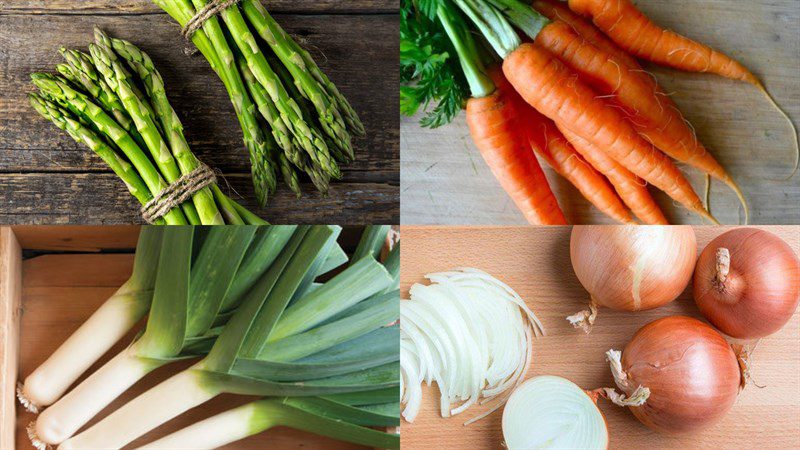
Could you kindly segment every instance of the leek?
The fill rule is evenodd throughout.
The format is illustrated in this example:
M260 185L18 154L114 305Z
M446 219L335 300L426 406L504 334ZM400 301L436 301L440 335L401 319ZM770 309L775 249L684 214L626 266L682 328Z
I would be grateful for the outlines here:
M203 348L203 340L212 340L215 336L211 331L223 300L256 231L256 226L231 226L196 230L203 240L199 248L193 245L194 227L171 227L165 231L159 260L151 310L144 331L125 349L40 415L30 436L35 445L56 444L66 440L127 389L151 371L173 361L193 356ZM193 246L198 254L193 259Z
M211 419L207 435L202 434L190 441L167 445L176 448L206 447L279 424L284 424L355 442L388 447L399 447L398 437L361 426L392 423L392 405L398 401L399 361L397 329L384 327L399 317L399 293L383 293L394 282L387 270L370 255L364 256L324 284L312 289L310 283L304 294L291 302L298 290L314 271L316 261L325 261L335 247L340 228L331 226L301 226L295 231L278 258L248 292L215 341L207 356L193 366L144 393L85 431L62 443L60 449L119 448L176 416L222 393L271 397ZM368 401L362 405L349 404L347 394L370 390L380 393L380 403ZM227 427L238 414L249 415L251 428ZM294 397L326 397L304 402ZM275 374L292 373L292 381ZM365 357L358 352L375 352ZM318 367L326 367L325 371L314 372Z
M42 364L27 377L18 392L21 403L34 414L41 407L50 405L60 398L77 379L118 341L147 313L151 302L162 238L162 230L155 227L143 227L140 232L131 277L77 330Z
M370 225L367 226L351 259L351 263L355 263L362 258L370 254L374 259L379 259L380 253L386 241L387 236L391 228L389 225Z

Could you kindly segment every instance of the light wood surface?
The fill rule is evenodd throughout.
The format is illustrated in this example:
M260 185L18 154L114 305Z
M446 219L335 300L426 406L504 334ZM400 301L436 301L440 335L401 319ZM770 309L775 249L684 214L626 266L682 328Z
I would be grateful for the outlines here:
M7 328L19 322L19 373L21 379L41 363L76 329L129 277L132 269L133 254L72 254L68 255L45 255L25 260L22 266L22 315L16 323L3 315L4 307L0 311L0 324ZM361 447L311 434L281 427L224 447L228 449L302 449L306 450L339 449L356 449ZM223 395L202 406L191 410L124 448L134 448L210 416L250 401L252 397ZM10 421L11 431L3 431L0 449L32 449L24 429L35 417L19 407L14 417L12 400L9 415L3 414L4 421ZM133 387L98 416L98 420L134 397L179 371L191 365L191 361L166 366L154 371ZM88 371L92 372L127 345L136 333L134 329L98 363ZM16 384L15 376L1 384L3 395ZM14 418L16 425L16 446L4 444L14 438ZM0 275L0 287L5 286L4 279ZM4 342L2 330L0 332L0 345ZM9 228L3 228L1 233L9 233ZM0 238L0 255L4 248ZM16 362L16 351L13 356L12 360Z
M688 73L646 65L697 131L699 138L741 186L751 206L751 224L800 224L800 175L785 181L776 181L788 175L794 160L790 128L758 90L749 85L710 75ZM454 123L434 130L419 128L417 118L401 118L401 201L402 223L411 224L524 224L524 219L497 183L470 139L463 112ZM793 0L726 1L722 0L640 0L635 3L657 23L721 50L743 63L759 77L797 124L800 118L800 2ZM571 223L610 222L601 213L589 205L571 185L546 168L550 184ZM712 184L711 210L722 223L735 224L743 217L734 195L719 182ZM659 192L656 198L672 223L700 223L700 219L690 214ZM697 191L702 194L703 177L695 171L682 167Z
M401 293L405 299L412 283L424 281L424 274L463 266L480 268L506 282L522 296L544 325L546 336L534 342L532 363L528 376L551 374L566 377L586 389L614 385L603 353L610 348L622 349L637 329L656 318L679 314L701 318L688 288L676 301L655 310L630 313L601 309L594 330L588 335L572 328L564 318L586 306L587 294L574 275L569 259L569 227L483 227L461 228L402 226L403 248L401 268ZM718 424L699 434L672 437L660 435L643 426L630 412L601 400L599 405L608 422L612 449L635 448L782 448L800 448L800 313L796 312L788 324L779 332L762 340L753 356L754 382L765 387L748 386L741 394L729 414ZM403 421L401 427L403 449L502 449L501 410L476 423L463 427L464 421L483 411L479 406L453 418L443 419L438 415L438 389L423 387L423 404L421 412L413 425ZM800 227L763 227L778 235L800 254ZM699 251L725 228L695 227Z
M22 247L29 250L52 251L94 252L102 250L130 249L135 247L139 233L139 226L135 225L102 226L74 226L68 225L56 227L47 227L28 225L11 226L18 241Z
M15 384L18 368L19 314L21 283L21 250L13 232L7 227L0 227L0 449L14 449L15 407Z

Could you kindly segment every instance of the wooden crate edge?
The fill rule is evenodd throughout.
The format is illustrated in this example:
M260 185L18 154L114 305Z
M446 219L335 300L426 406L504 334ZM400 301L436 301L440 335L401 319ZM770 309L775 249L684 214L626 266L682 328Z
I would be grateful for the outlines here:
M21 290L21 271L22 259L20 246L13 231L8 227L0 227L0 448L11 449L15 448L15 431L16 425L15 402L15 394L18 366L19 323Z

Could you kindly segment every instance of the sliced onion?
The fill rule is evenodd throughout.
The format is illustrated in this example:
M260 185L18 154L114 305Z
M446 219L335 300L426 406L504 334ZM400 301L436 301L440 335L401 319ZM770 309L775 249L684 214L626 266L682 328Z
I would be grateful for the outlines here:
M502 406L506 397L499 397L524 379L530 363L532 338L543 333L541 323L513 289L486 273L476 269L465 268L447 272L429 274L430 285L415 284L410 290L410 300L401 302L401 364L403 415L407 421L413 422L421 404L421 383L437 382L440 392L440 407L442 418L461 413L473 405L497 399L497 404L487 412L466 422L478 420Z
M609 444L609 435L605 419L596 404L596 399L571 381L557 376L537 376L526 381L515 390L508 400L503 413L502 426L505 443L510 450L555 448L572 449L606 449Z

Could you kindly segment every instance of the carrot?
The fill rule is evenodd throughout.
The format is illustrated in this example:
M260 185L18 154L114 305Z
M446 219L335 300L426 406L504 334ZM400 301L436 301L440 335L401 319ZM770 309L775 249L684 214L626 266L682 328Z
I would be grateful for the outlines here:
M519 118L517 109L512 102L497 91L487 96L467 100L466 116L472 138L495 177L523 214L529 223L537 225L559 225L567 223L547 180L534 154L530 149L524 135L519 133Z
M692 40L672 31L661 28L650 20L629 0L568 0L569 8L579 14L591 17L593 22L615 42L628 52L638 57L663 65L687 71L713 73L732 79L746 81L755 85L760 85L759 80L744 66L731 58L705 45Z
M578 76L549 52L532 44L524 43L507 55L503 63L503 71L510 83L529 104L561 126L565 127L580 137L603 149L613 158L632 172L665 192L672 198L713 223L718 223L705 208L690 184L669 158L646 142L616 109L607 107L591 88L576 78Z
M553 22L543 28L535 40L536 44L551 52L569 67L580 75L580 79L600 94L611 97L609 101L623 108L634 127L640 134L672 158L688 164L718 179L728 185L736 194L744 208L746 222L749 214L746 201L739 187L725 170L703 146L685 120L676 106L660 89L654 78L640 69L630 69L612 55L586 41L564 22Z
M574 31L596 47L612 55L620 62L633 69L641 69L636 59L621 49L595 26L568 8L566 3L559 0L534 0L533 7L541 14L554 21L559 20L569 25Z
M745 81L758 87L776 109L785 119L791 128L796 153L793 170L787 179L792 177L797 171L800 164L800 143L796 126L788 115L777 103L758 78L739 62L716 50L671 31L661 28L644 15L630 0L568 0L569 8L579 14L591 17L593 22L620 47L638 57L663 65L686 71L714 73L731 79Z
M587 141L579 137L565 128L559 127L565 137L582 156L599 171L606 176L624 202L644 224L668 224L667 220L647 189L646 183L611 158L602 151Z
M586 199L607 216L622 223L635 223L630 213L607 180L570 145L552 121L527 104L516 92L497 67L488 71L496 87L504 96L512 101L518 110L520 118L520 133L527 133L531 148L541 157L561 176L568 180Z

